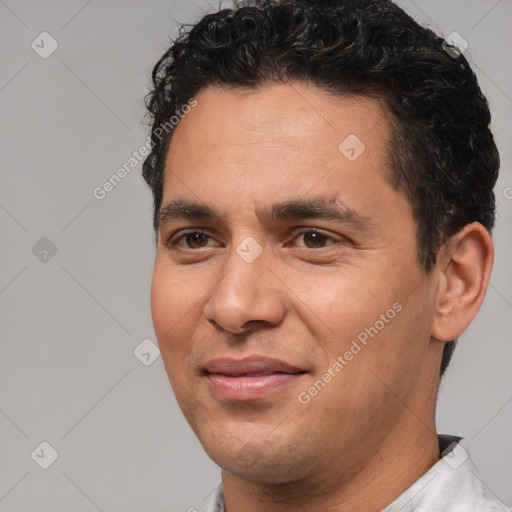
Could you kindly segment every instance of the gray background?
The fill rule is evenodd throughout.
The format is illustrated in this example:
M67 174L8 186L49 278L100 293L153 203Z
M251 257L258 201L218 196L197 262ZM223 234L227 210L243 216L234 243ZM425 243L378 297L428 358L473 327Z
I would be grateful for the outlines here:
M176 33L175 21L192 22L212 7L206 1L132 1L98 0L48 1L0 0L0 151L1 173L0 196L1 250L0 281L0 508L1 512L158 511L184 511L201 503L219 481L219 469L207 458L177 408L160 357L146 367L132 353L144 338L155 340L149 309L149 290L154 250L151 225L152 199L140 175L140 164L102 200L94 199L93 190L104 183L146 140L143 101L153 64L168 46L168 36ZM462 338L439 394L438 430L464 436L483 479L507 504L512 505L512 388L510 331L512 312L510 257L512 253L511 222L511 169L512 69L510 64L512 1L403 1L399 3L418 20L446 36L456 30L470 43L467 52L492 107L494 130L502 156L502 171L496 190L499 209L495 233L496 259L491 285L482 311ZM30 455L43 440L49 442L60 456L46 471ZM30 46L46 30L60 45L48 59L41 58ZM44 236L57 247L57 254L44 254L47 240L32 248Z

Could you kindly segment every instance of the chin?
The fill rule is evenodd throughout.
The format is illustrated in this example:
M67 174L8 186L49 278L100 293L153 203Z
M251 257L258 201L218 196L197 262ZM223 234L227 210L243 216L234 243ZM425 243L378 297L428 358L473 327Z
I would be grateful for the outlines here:
M205 451L214 462L225 471L244 479L271 484L284 484L299 480L306 476L306 469L311 466L299 456L297 449L289 449L282 447L277 451L273 445L262 443L261 446L255 443L248 442L237 450L234 445L222 449L217 445L211 450L205 447Z

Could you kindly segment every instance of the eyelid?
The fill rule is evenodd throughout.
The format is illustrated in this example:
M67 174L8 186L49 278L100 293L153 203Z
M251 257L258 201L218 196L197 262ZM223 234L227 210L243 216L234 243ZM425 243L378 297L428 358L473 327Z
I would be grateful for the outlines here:
M322 235L329 239L333 240L335 242L342 242L346 239L340 235L338 240L334 235L329 234L328 232L318 228L309 226L308 227L304 226L306 227L299 228L295 233L293 240L294 241L301 235L309 233L317 233ZM326 246L318 248L313 248L303 247L303 248L316 251L326 248L333 244L327 244Z
M184 237L190 234L201 233L209 239L215 238L210 235L202 228L190 228L188 229L180 230L167 241L165 245L169 246L167 247L176 246L181 247L176 243ZM184 248L187 250L198 250L196 249Z
M198 233L202 234L211 240L215 238L207 233L204 228L187 228L189 229L180 230L173 236L169 240L165 245L169 247L169 248L178 247L184 250L197 251L200 249L205 249L209 247L208 245L200 248L193 248L181 247L178 243L178 241L189 234L193 234ZM304 234L313 233L317 233L322 235L336 243L342 242L346 239L340 235L340 239L319 228L308 226L303 226L295 230L292 240L293 243L298 237ZM300 248L315 251L317 252L334 244L327 244L326 246L317 248L311 248L303 246L299 246Z

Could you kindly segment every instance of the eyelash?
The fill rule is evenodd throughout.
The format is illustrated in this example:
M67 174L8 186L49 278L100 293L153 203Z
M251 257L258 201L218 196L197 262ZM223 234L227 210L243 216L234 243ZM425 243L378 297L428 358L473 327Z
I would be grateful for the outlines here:
M169 248L173 250L177 250L194 251L207 248L208 246L197 248L199 249L190 248L186 248L180 247L179 243L179 239L180 240L188 235L195 234L201 234L205 236L209 239L214 238L202 231L198 229L192 229L187 231L183 232L177 237L174 237L165 245ZM294 236L293 240L295 240L302 235L309 234L317 234L322 235L328 239L332 240L336 243L342 240L336 241L334 237L330 235L323 231L316 228L303 228ZM333 244L327 244L326 246L318 248L301 247L301 248L316 251L326 248Z

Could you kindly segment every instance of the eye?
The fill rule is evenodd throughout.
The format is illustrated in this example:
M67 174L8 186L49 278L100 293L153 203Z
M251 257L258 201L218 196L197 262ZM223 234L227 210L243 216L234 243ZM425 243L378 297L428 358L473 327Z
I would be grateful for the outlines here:
M325 243L329 240L337 241L333 237L317 229L305 229L298 234L294 240L303 239L304 243L302 246L311 249L320 249L332 244ZM301 247L301 245L297 246Z
M207 246L207 241L212 238L203 232L196 230L192 230L194 231L182 232L180 236L175 237L169 241L167 245L171 248L175 247L179 247L183 249L198 249L203 248ZM184 242L185 246L180 242L180 241Z
M198 229L182 232L177 236L173 237L166 245L172 249L179 248L185 250L193 250L205 248L209 246L208 242L213 238ZM299 247L303 247L309 249L321 249L333 244L328 241L339 242L343 240L337 240L332 236L324 232L317 229L305 228L294 236L293 242L302 239L303 243L299 243L291 244Z

